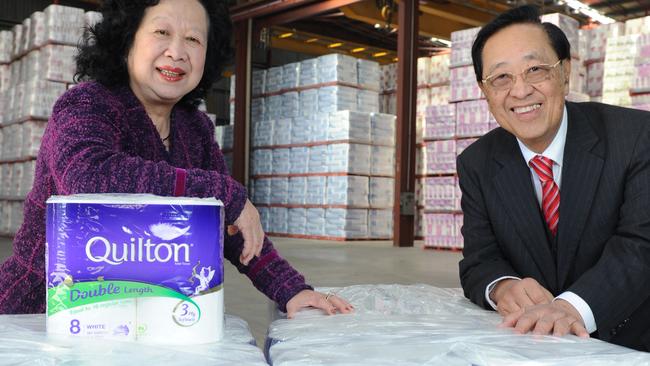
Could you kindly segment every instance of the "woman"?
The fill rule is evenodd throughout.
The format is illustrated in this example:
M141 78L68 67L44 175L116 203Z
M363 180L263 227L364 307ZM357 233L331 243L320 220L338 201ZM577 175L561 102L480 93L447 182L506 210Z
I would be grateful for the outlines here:
M89 80L69 90L57 101L43 138L38 158L34 186L26 199L24 222L14 240L14 254L0 267L0 313L32 313L45 311L44 265L45 221L45 202L52 195L113 192L148 193L165 196L215 197L223 202L225 209L225 222L232 226L224 241L224 255L264 293L291 317L301 308L311 306L322 309L329 314L351 312L352 306L341 298L315 292L298 272L280 257L262 231L258 212L246 197L246 189L227 174L222 153L214 140L214 126L205 114L195 107L218 76L229 53L230 24L225 4L210 0L104 0L103 20L91 29L89 40L81 48L77 60L77 78Z

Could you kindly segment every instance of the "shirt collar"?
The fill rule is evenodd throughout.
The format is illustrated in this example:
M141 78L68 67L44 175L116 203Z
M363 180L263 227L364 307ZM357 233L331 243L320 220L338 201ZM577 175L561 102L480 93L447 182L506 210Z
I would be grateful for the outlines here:
M560 127L550 145L540 154L538 154L530 150L519 138L516 138L523 156L527 164L537 155L541 155L553 160L555 164L562 166L565 143L566 143L567 127L568 122L566 104L563 109L563 114Z

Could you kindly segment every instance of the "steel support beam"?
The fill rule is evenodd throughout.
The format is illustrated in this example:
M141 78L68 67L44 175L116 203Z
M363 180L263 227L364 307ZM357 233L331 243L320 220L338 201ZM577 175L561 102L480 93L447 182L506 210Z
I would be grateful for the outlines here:
M418 1L400 1L398 8L398 48L397 91L396 161L393 216L394 220L393 233L393 245L401 247L414 246L414 226L415 204L414 190L415 186L415 151L417 70L416 66L418 50Z
M233 24L235 39L235 102L233 148L233 157L232 176L238 181L246 186L248 182L249 146L250 106L250 85L251 71L252 19L247 19Z
M285 24L296 21L310 18L332 10L366 0L329 0L327 1L322 1L299 7L280 13L261 18L255 24L255 28L258 29L271 26Z

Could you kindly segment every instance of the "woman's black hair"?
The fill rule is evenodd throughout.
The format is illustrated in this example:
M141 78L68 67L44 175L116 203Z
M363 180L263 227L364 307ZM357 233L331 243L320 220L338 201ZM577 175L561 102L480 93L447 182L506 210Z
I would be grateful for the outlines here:
M87 29L87 35L79 48L79 52L76 58L76 68L75 81L94 80L108 87L123 85L128 85L129 79L127 64L127 57L133 43L135 35L144 16L145 9L158 4L160 0L104 0L101 8L102 20ZM203 76L196 88L184 96L180 102L187 105L198 105L212 85L220 76L225 65L231 60L232 52L230 40L232 27L228 11L227 0L198 0L207 12L209 21L208 40L204 70Z
M570 59L570 44L564 32L558 27L551 23L542 23L540 19L540 14L537 7L530 5L524 5L510 10L501 14L481 29L477 35L472 47L471 51L474 69L478 83L480 83L482 79L483 64L482 59L482 52L487 41L492 36L499 31L509 26L517 24L531 24L541 27L545 32L554 51L560 60L565 60Z

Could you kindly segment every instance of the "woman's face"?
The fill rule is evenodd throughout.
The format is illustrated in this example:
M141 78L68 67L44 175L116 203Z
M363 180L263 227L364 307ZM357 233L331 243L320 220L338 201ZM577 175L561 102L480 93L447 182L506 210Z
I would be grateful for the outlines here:
M158 5L147 8L140 25L135 35L132 47L128 53L127 64L131 88L136 96L145 106L154 107L164 105L173 105L198 85L203 74L208 38L208 18L205 10L198 0L161 0Z

